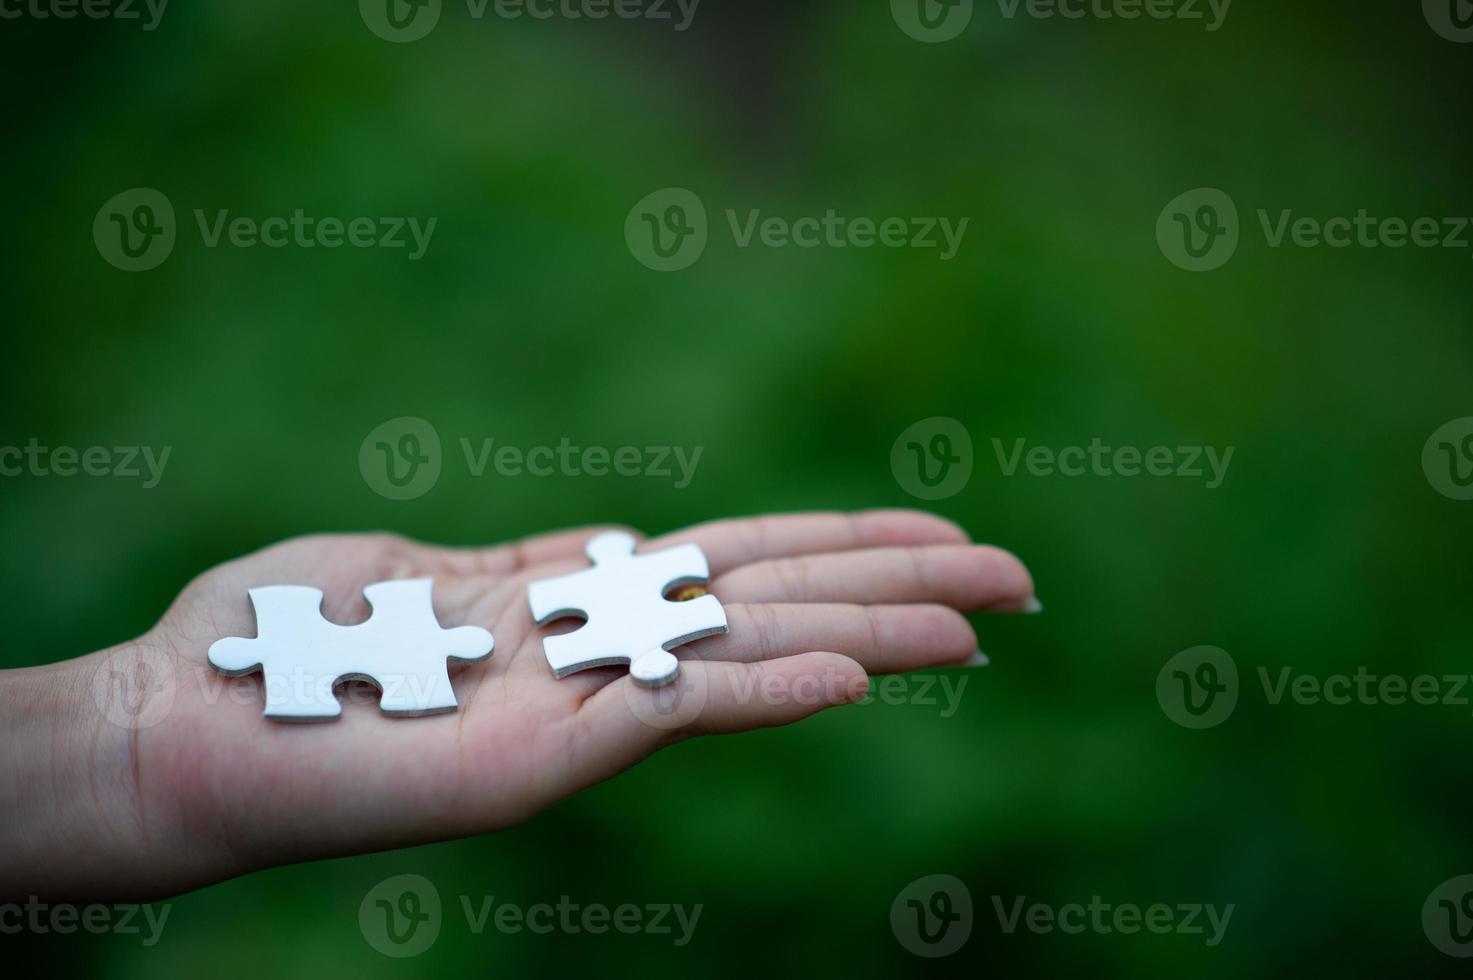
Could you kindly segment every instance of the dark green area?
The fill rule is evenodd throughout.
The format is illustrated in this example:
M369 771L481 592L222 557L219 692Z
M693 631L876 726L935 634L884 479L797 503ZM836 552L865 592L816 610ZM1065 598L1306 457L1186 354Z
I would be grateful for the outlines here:
M1421 904L1437 883L1471 870L1467 706L1270 705L1258 673L1469 673L1468 545L1473 506L1437 494L1422 471L1422 444L1444 422L1470 414L1472 248L1269 248L1257 215L1470 216L1466 74L1473 47L1439 39L1415 4L1237 3L1215 34L1192 22L1006 19L987 1L960 39L925 46L899 32L884 2L703 3L689 32L651 23L477 20L452 1L427 39L392 45L369 33L352 2L171 5L157 31L109 21L2 21L5 357L0 358L0 444L172 446L163 482L26 476L0 479L0 664L19 667L83 654L145 631L190 577L215 563L301 531L385 529L463 545L600 520L664 530L716 516L791 509L926 505L1028 560L1048 611L1040 617L976 620L993 667L969 673L960 709L879 703L833 712L794 729L682 745L512 831L483 839L261 873L178 899L157 947L123 936L30 941L55 969L99 976L428 976L677 970L684 976L889 975L926 969L891 937L889 903L911 879L943 871L968 882L978 921L968 946L942 965L986 976L1454 976L1422 931ZM736 248L724 212L969 217L961 254L943 263L934 250ZM472 935L458 896L519 902L704 903L694 942L675 950L667 937ZM1002 934L991 899L1236 904L1227 938ZM469 476L459 439L512 444L703 446L696 480ZM429 251L204 247L192 211L263 217L437 216ZM1235 446L1227 480L1002 475L991 440L1061 446ZM401 871L429 876L447 906L439 942L415 960L383 959L359 935L356 910L367 888ZM1244 681L1237 712L1219 728L1191 732L1169 721L1155 700L1156 673L1175 652L1206 643L1231 652ZM1227 190L1242 213L1242 245L1223 269L1192 275L1163 259L1154 226L1168 200L1202 185ZM632 259L622 229L634 202L669 185L690 188L711 213L710 247L691 269L660 275ZM961 419L976 444L976 473L960 496L921 505L891 475L890 446L905 427L933 415ZM105 200L136 185L161 189L179 213L175 252L152 272L122 273L99 258L91 223ZM445 471L431 493L407 503L383 499L359 476L359 443L383 420L423 416L445 441Z

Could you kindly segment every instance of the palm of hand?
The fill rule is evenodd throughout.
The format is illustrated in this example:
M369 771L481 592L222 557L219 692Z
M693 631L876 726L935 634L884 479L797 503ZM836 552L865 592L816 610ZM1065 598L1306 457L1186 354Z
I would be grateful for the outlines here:
M508 826L690 734L731 732L787 723L864 695L866 673L960 664L976 650L975 634L960 612L980 608L1016 610L1032 601L1032 583L1022 565L1005 552L974 545L949 522L906 511L859 515L819 514L714 522L647 543L641 551L694 540L706 550L713 570L710 589L726 606L731 632L680 648L681 680L658 693L635 686L622 668L596 668L558 681L548 668L526 599L527 583L587 567L582 546L597 529L564 532L488 549L442 549L387 535L317 536L293 540L216 568L192 583L148 636L112 654L155 679L114 751L126 754L137 823L144 835L176 833L191 844L170 874L187 885L269 865L481 833ZM284 725L263 720L260 677L225 678L208 667L204 653L216 638L256 635L246 590L263 585L310 584L324 592L323 616L336 623L358 623L370 614L361 590L375 581L432 576L435 612L443 626L476 625L490 629L497 645L490 660L450 670L460 710L423 719L384 719L368 685L347 685L342 718L327 725Z

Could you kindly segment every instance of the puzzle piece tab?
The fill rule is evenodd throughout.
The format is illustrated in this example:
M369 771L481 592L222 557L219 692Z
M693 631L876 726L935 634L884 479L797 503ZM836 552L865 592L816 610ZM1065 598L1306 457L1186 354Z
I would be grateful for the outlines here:
M232 677L264 670L266 697L265 717L286 721L315 721L339 717L342 708L332 692L340 679L366 679L379 686L381 711L392 716L415 716L456 710L457 702L449 679L447 661L466 663L484 660L495 646L489 631L472 625L443 630L432 608L432 578L379 582L362 590L373 611L366 623L342 627L321 617L322 591L303 586L269 586L248 591L257 618L257 638L223 638L210 646L207 657L214 668Z
M594 537L585 548L593 568L533 583L528 588L529 606L539 625L570 615L585 614L588 623L574 632L544 639L544 655L558 678L587 668L628 663L635 682L652 687L671 683L678 673L679 663L669 650L702 637L727 632L727 619L718 598L709 595L677 603L663 598L666 591L678 585L706 582L710 568L700 547L692 543L649 554L634 556L635 539L624 532L608 532Z

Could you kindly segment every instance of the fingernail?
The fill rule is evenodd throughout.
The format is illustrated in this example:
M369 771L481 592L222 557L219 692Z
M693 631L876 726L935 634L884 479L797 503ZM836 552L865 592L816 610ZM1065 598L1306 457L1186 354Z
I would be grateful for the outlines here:
M961 666L966 667L984 667L990 665L990 660L984 653L979 650L966 660Z
M1044 609L1043 605L1036 595L1029 595L1022 604L1021 611L1026 614L1036 614L1041 613Z

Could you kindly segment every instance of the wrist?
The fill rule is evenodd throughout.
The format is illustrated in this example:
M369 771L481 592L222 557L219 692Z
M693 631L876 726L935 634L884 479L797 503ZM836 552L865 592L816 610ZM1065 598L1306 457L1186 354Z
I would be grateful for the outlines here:
M123 897L147 897L156 868L169 862L157 851L167 839L140 788L140 757L153 729L169 711L174 688L172 659L145 638L56 665L0 672L0 750L7 762L0 769L0 811L8 815L0 825L0 852L8 856L0 867L0 895L51 899Z

